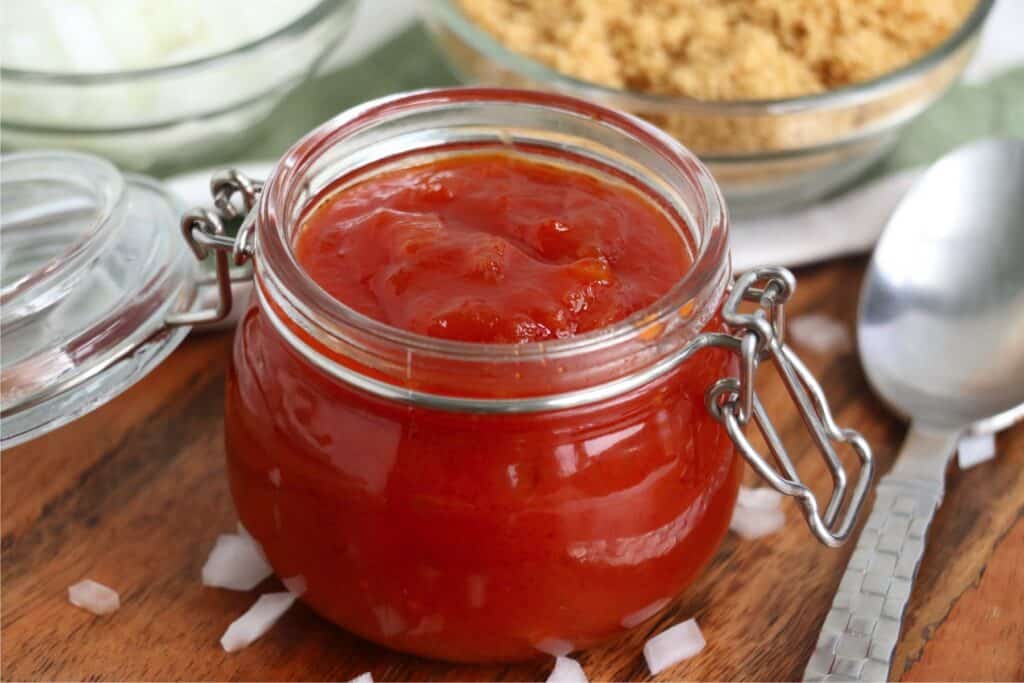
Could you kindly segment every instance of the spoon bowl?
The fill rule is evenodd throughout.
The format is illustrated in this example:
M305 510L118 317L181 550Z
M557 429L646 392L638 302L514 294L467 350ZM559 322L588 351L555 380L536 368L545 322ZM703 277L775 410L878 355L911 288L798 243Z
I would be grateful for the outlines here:
M859 352L868 378L875 390L898 412L923 425L953 430L1002 412L1024 402L1024 140L985 140L957 150L932 167L907 195L892 216L874 254L862 292L858 329Z

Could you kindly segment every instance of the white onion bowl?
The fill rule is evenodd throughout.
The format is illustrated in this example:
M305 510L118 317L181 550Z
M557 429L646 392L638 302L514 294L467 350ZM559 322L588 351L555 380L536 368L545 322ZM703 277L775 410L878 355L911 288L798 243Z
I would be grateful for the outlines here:
M79 73L0 67L0 125L5 150L56 148L86 151L106 157L124 169L157 174L169 173L186 167L219 162L239 151L258 130L257 126L287 94L310 77L351 27L357 0L321 0L273 32L223 51L159 67Z

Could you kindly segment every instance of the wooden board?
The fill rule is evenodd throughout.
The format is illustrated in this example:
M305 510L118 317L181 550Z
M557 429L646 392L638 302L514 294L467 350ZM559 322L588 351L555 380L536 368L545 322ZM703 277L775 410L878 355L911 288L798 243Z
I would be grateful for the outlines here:
M459 666L398 655L350 636L300 605L289 612L270 633L247 650L227 655L218 644L224 628L255 600L252 595L202 587L199 571L217 534L233 528L235 520L224 474L222 435L222 393L230 333L192 338L152 375L111 404L49 436L2 454L2 679L9 680L57 679L78 680L345 680L370 670L377 680L543 680L550 671L551 660L499 666ZM897 650L893 677L904 680L1023 680L1024 669L1024 425L998 436L999 459L965 472L951 471L947 497L933 528ZM851 549L829 550L813 541L791 502L786 505L788 524L782 533L755 542L728 538L701 579L665 613L616 641L577 656L592 680L648 680L641 648L648 635L691 615L698 619L710 644L700 656L660 675L660 679L739 680L792 680L800 677ZM905 429L868 390L854 352L818 355L805 350L804 357L823 382L841 423L862 430L874 446L881 471L888 469ZM792 313L821 312L844 321L852 331L863 260L853 259L802 271ZM66 587L87 576L119 590L123 607L112 616L100 619L67 604ZM799 437L800 425L777 381L762 388L770 411L777 415L786 438ZM803 462L813 482L825 481L823 473ZM260 590L278 587L270 579Z

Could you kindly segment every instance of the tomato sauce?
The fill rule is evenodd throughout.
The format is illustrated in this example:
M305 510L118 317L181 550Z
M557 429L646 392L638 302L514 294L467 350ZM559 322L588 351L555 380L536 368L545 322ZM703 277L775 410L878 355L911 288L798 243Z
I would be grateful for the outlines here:
M305 603L330 620L363 637L406 652L459 661L515 660L584 648L646 621L665 607L699 574L727 530L741 475L741 464L725 431L704 408L705 391L720 378L737 372L731 352L704 349L677 369L629 393L576 408L524 414L475 414L444 411L375 397L321 370L288 344L255 296L239 326L227 387L226 433L230 487L241 520L260 543L279 577L303 577ZM511 155L459 155L389 172L329 194L308 214L294 246L298 261L325 291L368 316L414 332L463 341L507 343L557 339L599 329L642 309L667 292L690 265L690 250L662 209L620 181ZM558 372L550 367L550 388L558 392ZM707 329L722 329L716 317Z
M328 293L362 313L396 327L431 336L473 342L510 343L562 338L606 327L653 303L681 278L692 264L688 247L664 212L630 186L585 172L509 154L475 153L448 157L431 163L381 174L331 196L305 220L294 250L300 264Z

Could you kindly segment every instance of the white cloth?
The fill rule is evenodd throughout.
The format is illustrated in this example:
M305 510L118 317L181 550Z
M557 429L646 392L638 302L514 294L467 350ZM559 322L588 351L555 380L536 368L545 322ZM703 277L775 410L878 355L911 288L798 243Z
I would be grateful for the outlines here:
M761 266L775 265L791 267L808 264L836 257L869 251L877 240L894 209L921 172L916 168L875 180L836 197L789 213L760 218L735 221L730 236L734 270L740 272Z

